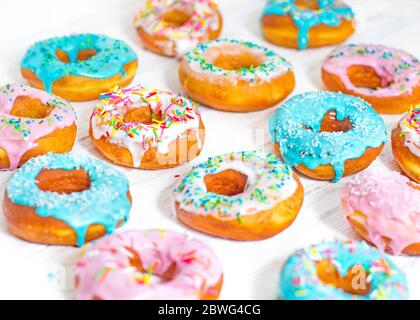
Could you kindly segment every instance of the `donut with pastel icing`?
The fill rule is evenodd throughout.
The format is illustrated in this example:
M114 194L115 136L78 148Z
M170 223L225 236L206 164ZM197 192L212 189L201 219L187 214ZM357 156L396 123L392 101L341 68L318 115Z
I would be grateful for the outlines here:
M110 166L101 161L81 156L77 157L71 154L48 154L31 159L15 172L7 183L3 205L3 210L7 227L13 235L30 242L53 245L59 245L80 246L87 242L113 232L116 228L127 221L131 205L131 199L128 179Z
M188 51L192 49L201 42L217 39L222 31L223 23L221 14L216 3L212 0L146 0L144 6L138 13L135 19L135 23L138 34L145 48L153 52L163 55L171 57L175 56L181 58Z
M302 205L304 196L303 188L298 177L293 172L292 168L280 161L275 155L261 151L253 152L234 152L209 158L206 162L196 166L176 185L173 195L176 213L179 220L188 226L199 231L215 236L229 239L246 241L267 239L276 235L291 225L295 219Z
M176 167L195 158L200 154L205 138L205 129L197 105L188 99L170 92L158 90L151 90L140 85L129 88L117 88L112 92L103 94L90 119L90 136L93 143L103 155L114 163L130 167L144 169L160 169Z
M21 166L31 158L51 152L54 153L64 153L71 150L75 141L77 128L76 123L76 114L72 107L64 100L40 90L23 85L13 84L9 84L0 88L0 170L12 170Z
M269 119L269 129L276 154L288 164L295 167L301 173L314 179L338 181L343 177L356 173L368 167L381 152L387 140L387 131L384 121L368 103L359 98L339 93L318 91L320 92L309 92L297 95L284 102L280 107Z
M414 183L404 176L395 171L374 169L364 172L354 177L343 189L341 199L341 205L347 219L353 228L360 236L380 249L396 255L404 254L411 255L420 255L420 185Z
M323 63L322 68L322 77L324 85L327 90L340 92L360 97L371 104L374 109L380 113L389 114L400 114L409 110L412 105L416 105L420 103L420 61L415 57L404 51L380 45L369 45L363 44L355 45L351 44L338 47L329 54Z
M355 30L354 14L351 8L339 0L269 0L264 10L261 23L264 36L269 42L278 45L302 50L302 49L332 45L339 44L348 38Z
M420 183L420 107L413 107L401 120L398 126L392 131L392 149L394 157L407 176L408 176L417 183Z
M347 240L338 240L320 243L298 250L288 258L282 269L280 279L280 299L287 300L406 300L409 296L407 280L405 274L385 255L378 250L369 246L365 243Z
M153 230L133 230L108 236L86 246L80 259L76 262L75 273L75 288L76 298L82 300L214 300L218 298L222 287L223 277L221 266L213 250L206 244L198 240L189 238L173 231ZM157 277L162 281L156 281Z
M53 38L38 42L29 48L24 57L21 64L21 73L31 86L44 90L71 101L84 101L97 99L102 92L107 92L117 85L124 86L128 85L134 77L137 69L137 55L125 42L102 35L90 34L79 34L75 35Z
M225 111L240 112L251 112L269 108L280 102L292 92L295 86L295 77L290 63L270 49L258 45L250 42L234 40L215 40L199 45L184 56L179 69L179 76L181 84L186 92L193 100L213 108Z

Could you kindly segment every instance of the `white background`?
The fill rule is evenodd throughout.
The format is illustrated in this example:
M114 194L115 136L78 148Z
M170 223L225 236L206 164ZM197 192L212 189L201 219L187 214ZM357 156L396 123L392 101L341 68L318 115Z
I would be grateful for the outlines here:
M336 184L302 179L305 189L305 203L297 219L291 227L272 239L259 242L235 242L214 238L189 230L178 222L171 212L170 193L176 179L175 175L187 173L190 168L190 164L173 169L150 172L120 168L130 179L133 204L130 221L121 229L148 228L172 229L197 237L210 244L215 250L222 264L225 278L221 299L272 299L276 295L280 268L287 257L297 248L333 238L360 239L348 226L339 207L339 194L347 178ZM72 33L101 33L126 41L139 55L139 68L134 83L141 83L150 87L182 92L177 75L178 61L162 57L142 50L133 25L133 19L142 2L138 0L77 0L67 1L45 0L31 1L15 0L2 3L2 17L0 21L0 84L11 82L24 82L19 72L20 62L27 48L36 41ZM71 267L77 258L80 248L54 247L27 243L14 237L7 232L3 219L0 213L0 298L25 298L58 299L73 298L71 283ZM403 49L420 58L420 0L347 0L357 13L358 29L355 34L348 42L383 44ZM259 20L265 0L219 0L225 23L222 37L249 40L271 47L293 64L298 84L293 94L311 90L321 89L320 68L322 61L332 48L315 49L301 52L273 46L264 41L261 35ZM272 151L267 132L267 120L275 108L253 114L237 114L220 112L203 107L202 111L207 130L207 138L201 159L223 152L258 149ZM101 158L89 140L87 132L89 117L95 101L87 103L74 103L79 117L78 137L74 152L85 153ZM391 257L407 274L412 298L420 299L420 258ZM389 143L375 164L399 170L391 155ZM0 172L0 195L4 192L5 184L12 172ZM390 131L396 124L400 116L385 116ZM263 133L264 141L255 137Z

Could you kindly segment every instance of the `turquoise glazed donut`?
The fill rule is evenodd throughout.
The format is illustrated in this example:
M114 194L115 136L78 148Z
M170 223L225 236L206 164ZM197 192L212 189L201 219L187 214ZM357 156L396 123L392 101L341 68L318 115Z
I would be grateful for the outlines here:
M75 35L53 38L36 43L28 49L21 63L22 73L31 85L36 86L33 79L28 75L28 70L32 72L42 83L43 89L52 94L55 88L54 83L58 80L70 75L83 77L95 80L103 80L121 74L123 80L133 75L127 75L124 67L128 64L137 61L137 55L127 44L122 41L110 38L104 35L88 34ZM91 54L83 60L79 60L79 53L85 50L92 50ZM67 61L63 61L63 57L60 58L60 52L67 55ZM65 88L68 92L71 88ZM55 93L59 96L68 97ZM135 67L134 73L137 67L137 63ZM101 92L95 97L96 99ZM91 83L88 87L92 87Z
M296 5L297 0L269 0L263 12L263 28L266 28L264 18L268 16L290 16L298 31L297 38L297 47L300 49L306 49L309 45L310 41L309 36L309 30L314 27L320 25L324 25L328 27L338 27L342 25L343 21L352 21L354 17L352 9L339 0L312 0L317 3L318 9L305 9ZM272 42L280 44L279 40ZM265 31L266 36L269 34ZM271 37L267 37L269 41Z
M76 234L78 246L83 246L89 226L96 224L103 226L108 234L112 233L119 223L127 221L131 205L129 197L129 183L127 178L115 169L101 161L85 157L76 157L71 154L49 154L33 158L16 171L7 184L6 195L9 201L13 204L33 208L37 216L45 218L51 217L64 222L68 226L73 229ZM68 171L82 169L89 175L90 186L84 191L68 193L61 193L41 190L38 184L38 177L41 172L52 169ZM6 221L8 219L8 212L5 206ZM19 228L31 228L31 226L23 225Z
M297 95L285 102L269 119L269 129L272 140L285 162L293 166L303 165L311 171L322 165L332 165L335 175L332 182L337 182L345 173L346 160L362 158L368 148L381 148L387 140L387 131L384 121L368 103L359 98L339 93L321 92L310 92ZM337 121L343 121L347 119L351 122L352 128L345 132L321 132L321 124L330 111L335 112Z
M296 251L285 263L281 272L280 285L280 298L286 300L395 300L408 299L408 288L405 275L393 262L378 250L369 246L365 242L347 241L326 242ZM354 277L351 285L353 289L362 289L364 285L369 284L369 292L365 295L357 294L348 292L331 284L324 283L320 278L318 272L318 263L327 262L335 267L339 275L344 279L350 272Z

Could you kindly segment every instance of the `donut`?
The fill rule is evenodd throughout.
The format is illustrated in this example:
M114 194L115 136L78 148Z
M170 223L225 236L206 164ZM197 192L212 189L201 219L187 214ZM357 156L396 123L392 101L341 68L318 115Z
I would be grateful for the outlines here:
M377 169L364 172L351 179L342 191L341 204L346 217L355 231L363 238L381 250L397 255L403 254L412 255L420 255L420 185L413 183L406 177L394 171Z
M281 101L294 90L295 78L291 66L286 60L269 49L260 46L254 43L234 40L216 40L201 44L185 55L180 65L179 74L181 85L192 99L210 107L225 111L246 112L262 110L271 107Z
M420 107L413 107L401 120L398 127L393 130L392 135L392 148L393 154L398 163L405 173L413 180L418 183L420 183Z
M341 1L337 0L269 0L264 10L262 20L262 29L265 39L274 44L290 48L303 49L324 46L339 44L348 38L355 30L354 14L351 8L346 5Z
M76 125L76 114L72 107L65 101L55 96L48 94L43 91L22 85L14 84L8 84L0 88L0 170L12 170L18 168L31 158L40 155L50 152L57 153L63 153L71 150L75 141L77 128Z
M137 32L145 48L161 55L172 57L176 56L180 58L188 51L192 49L201 42L217 39L221 33L223 23L221 14L216 3L212 0L146 0L144 7L140 10L136 17L135 22Z
M131 205L131 199L128 179L116 170L100 161L85 157L76 157L71 154L49 154L33 158L16 171L7 183L3 206L3 210L8 228L13 235L30 242L54 245L72 245L81 246L85 243L110 233L127 220Z
M379 45L369 45L361 44L359 45L345 45L337 48L329 54L323 63L322 68L322 77L324 85L327 90L341 92L359 97L370 103L377 112L385 114L400 114L405 112L413 105L420 103L420 61L413 56L403 51Z
M139 85L131 88L122 89L117 88L110 93L102 95L99 103L94 110L90 122L90 136L93 143L103 155L114 163L130 167L145 169L160 169L176 167L193 159L200 154L205 136L205 129L197 105L184 97L166 91L150 90Z
M106 92L117 85L126 86L131 82L135 75L137 68L137 54L124 42L101 35L89 34L75 35L53 38L36 43L27 51L21 64L21 73L31 86L44 90L71 101L84 101L97 99L102 92Z
M368 103L359 98L339 93L321 92L310 92L297 95L285 102L271 117L269 121L269 129L276 154L288 164L295 167L301 173L314 179L338 182L342 177L356 173L368 167L381 152L387 139L387 131L384 121Z
M143 231L133 230L108 236L93 243L87 244L80 259L76 262L75 273L75 291L77 299L86 300L214 300L218 298L222 286L223 276L221 266L213 250L203 242L193 239L172 231L154 230ZM161 278L161 282L155 281L156 278Z
M173 196L175 207L175 211L179 220L189 227L214 236L235 240L260 240L272 237L290 226L295 219L302 205L304 196L303 189L299 179L290 167L280 161L275 155L261 151L251 152L234 152L209 158L207 161L194 167L191 172L178 182L174 190Z
M288 258L282 269L280 279L280 297L285 300L408 300L408 287L405 274L386 256L379 251L362 242L346 240L337 240L324 242L298 250Z

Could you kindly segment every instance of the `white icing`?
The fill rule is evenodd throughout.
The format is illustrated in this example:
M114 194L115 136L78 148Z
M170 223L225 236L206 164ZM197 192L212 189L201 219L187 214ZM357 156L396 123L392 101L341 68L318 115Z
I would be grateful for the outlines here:
M163 40L155 42L165 54L181 57L188 51L192 49L200 42L208 40L208 33L219 29L221 25L217 7L212 0L147 0L144 7L139 13L135 20L136 27L141 27L148 35L163 37L168 40ZM162 17L170 10L176 10L184 13L192 17L181 26L175 27L166 23Z
M226 221L236 219L240 216L244 216L256 214L262 211L271 209L280 202L286 200L294 194L298 186L293 176L292 168L288 167L284 172L286 165L276 158L268 165L264 159L275 156L261 151L255 152L257 159L248 160L239 160L240 157L232 157L232 155L240 155L240 153L232 153L221 156L222 162L209 166L196 166L186 178L180 180L175 189L173 199L179 204L180 208L197 215L212 216L216 217L220 220ZM208 192L204 181L204 177L209 174L216 174L228 169L232 169L242 173L247 176L247 182L243 192L237 195L229 196L218 195ZM210 208L205 206L206 200L213 201L216 197L222 200L215 208ZM266 200L261 202L261 198L255 197L255 190L261 191ZM279 177L285 178L283 182L279 181ZM272 170L277 172L277 177L272 172ZM277 183L281 183L280 187L276 186Z
M241 80L247 80L250 86L257 85L262 81L267 82L271 81L275 78L279 77L292 70L290 63L274 52L267 48L262 47L252 43L234 40L214 40L200 45L189 52L185 56L184 62L189 71L197 77L203 78L208 82L213 82L228 81L232 83L236 83ZM243 68L236 70L226 70L213 65L217 58L221 56L228 56L241 55L246 54L254 56L259 63L251 68Z
M411 153L420 158L420 136L413 127L412 129L403 123L406 121L407 116L406 114L400 122L400 127L402 131L404 134L404 141L405 139L404 145L409 149Z
M97 140L103 137L107 137L108 142L127 148L132 156L134 167L140 167L143 156L150 148L154 148L162 155L168 155L169 151L169 145L181 136L191 129L195 130L198 144L201 148L200 133L200 118L197 107L190 101L186 99L167 92L158 91L154 96L147 98L148 94L152 91L140 87L131 89L126 95L129 99L130 103L109 104L107 99L102 100L94 111L94 115L91 118L91 124L93 136ZM113 118L111 117L122 117L131 109L140 107L149 107L153 110L161 110L163 114L162 118L168 127L163 129L159 125L153 124L132 123L136 126L138 134L132 137L128 136L126 131L116 129L104 122ZM192 118L190 119L184 118L184 120L179 122L171 121L167 116L186 112L186 106L192 109L186 113ZM174 97L183 103L173 103ZM179 150L183 152L188 152L188 150ZM143 99L147 99L148 103L144 102ZM104 118L100 117L106 114Z

